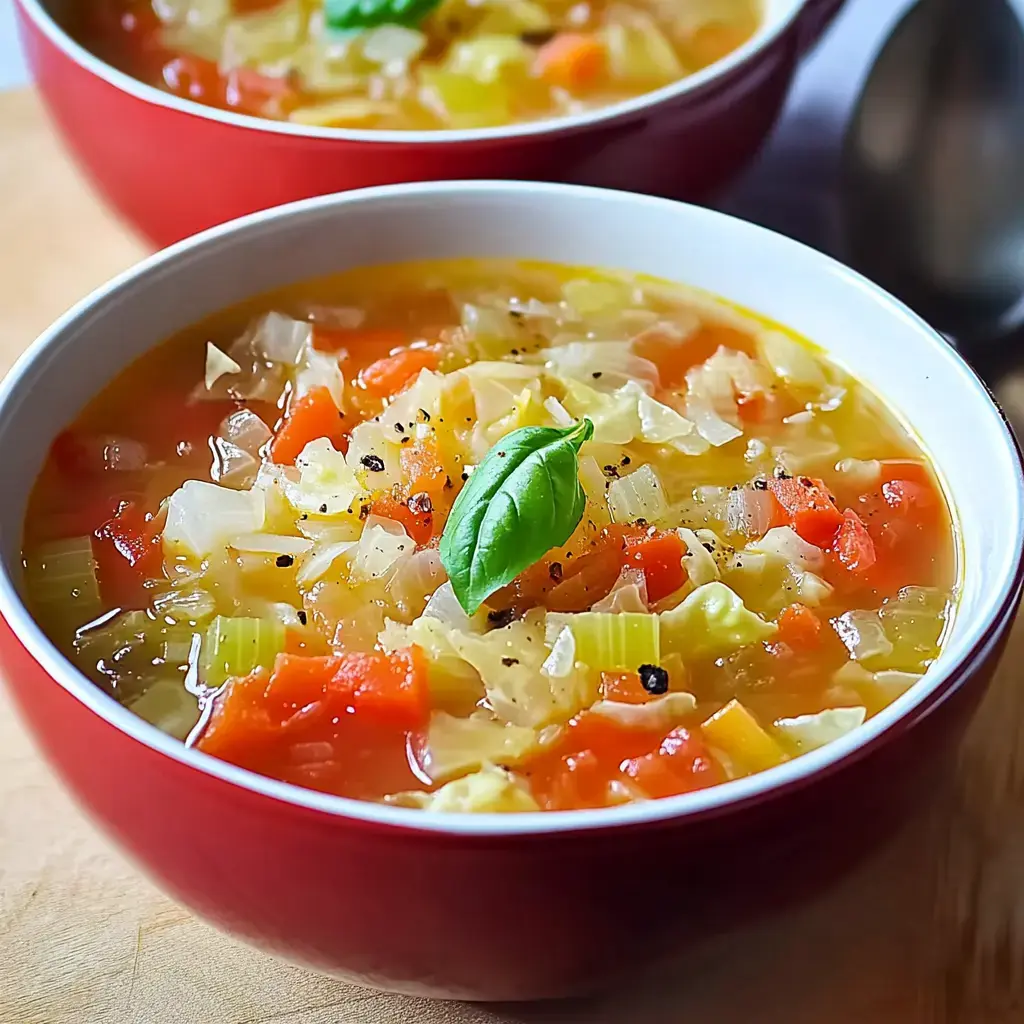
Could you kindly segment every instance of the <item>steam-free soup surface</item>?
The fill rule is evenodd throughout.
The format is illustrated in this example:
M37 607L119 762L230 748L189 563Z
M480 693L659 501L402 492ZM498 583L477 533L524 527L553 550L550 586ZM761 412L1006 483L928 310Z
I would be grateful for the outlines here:
M263 0L87 0L74 7L69 29L99 56L144 81L183 98L252 115L326 127L417 129L475 128L570 114L630 98L682 79L731 53L753 34L760 20L759 0L588 0Z
M57 438L32 496L25 526L25 582L34 614L66 655L112 697L185 743L256 772L325 792L439 811L516 811L600 807L694 791L771 768L847 734L914 685L938 654L955 595L952 519L923 452L879 399L803 341L701 293L661 282L575 268L491 260L369 268L262 297L175 336L127 369Z

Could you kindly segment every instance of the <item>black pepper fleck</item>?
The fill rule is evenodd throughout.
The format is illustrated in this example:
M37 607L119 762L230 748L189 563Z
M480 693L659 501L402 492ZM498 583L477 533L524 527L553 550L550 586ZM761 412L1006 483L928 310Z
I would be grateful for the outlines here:
M399 433L405 433L405 428L401 423L395 422L394 429Z
M621 466L628 466L631 462L630 456L623 456L620 463Z
M464 471L464 472L461 473L461 480L463 481L467 481L469 477L468 473Z
M506 667L511 667L515 665L519 664L519 660L515 658L511 657L503 657L501 660L503 665Z
M549 567L549 575L552 580L556 582L560 581L563 575L561 563L557 562L552 562Z
M600 371L596 371L592 373L592 377L593 379L597 379L601 378L602 374L602 372Z
M668 673L663 667L647 664L639 666L638 672L641 684L645 691L653 695L658 695L666 693L669 687L669 678Z
M425 410L421 408L419 412L423 418L423 421L429 423L431 418L430 414Z
M303 626L307 625L308 619L307 612L301 609L297 611L297 616L300 622Z
M319 512L322 514L327 514L328 508L327 504L325 503L319 507Z
M495 610L488 611L487 616L488 622L499 628L506 626L514 620L514 611L510 608L505 609Z
M767 481L759 479L753 480L753 487L758 490L767 490L768 486Z
M294 556L287 554L281 554L276 559L276 565L283 568L292 566L294 562Z
M382 458L373 454L368 454L361 457L360 461L362 465L372 472L382 472L386 468Z

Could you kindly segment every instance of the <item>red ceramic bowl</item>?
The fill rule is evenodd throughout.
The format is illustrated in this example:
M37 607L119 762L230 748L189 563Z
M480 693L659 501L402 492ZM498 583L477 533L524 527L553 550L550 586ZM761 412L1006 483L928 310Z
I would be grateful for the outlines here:
M714 933L727 931L774 903L802 899L838 874L908 814L934 777L991 675L1020 596L1024 539L1024 482L1017 445L985 388L941 338L899 303L856 274L793 241L714 212L654 198L570 186L477 182L392 186L309 200L226 225L154 256L76 306L30 348L0 388L0 451L4 452L4 500L0 505L0 664L28 726L62 778L93 817L171 896L227 931L292 960L377 985L438 996L501 999L552 996L584 991ZM959 606L942 655L921 682L863 727L831 745L762 774L697 793L605 810L504 816L435 815L332 797L268 780L186 748L130 714L79 674L44 637L20 601L19 543L27 494L53 437L84 403L129 361L170 334L227 305L274 287L365 264L462 255L521 257L618 267L691 283L758 311L818 341L905 417L932 455L955 514L961 553Z
M763 27L749 43L708 69L656 92L580 116L493 129L431 132L366 131L306 128L223 112L170 96L122 74L88 53L61 29L62 13L87 0L17 0L23 42L38 84L67 143L108 201L156 244L164 245L232 218L292 200L363 186L448 178L513 178L576 182L696 200L728 182L756 153L780 110L799 59L844 0L766 0Z

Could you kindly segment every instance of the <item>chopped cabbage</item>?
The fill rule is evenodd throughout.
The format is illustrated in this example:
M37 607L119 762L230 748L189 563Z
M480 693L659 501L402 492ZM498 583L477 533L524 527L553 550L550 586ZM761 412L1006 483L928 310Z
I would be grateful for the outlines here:
M264 315L253 325L252 343L254 354L268 361L299 367L312 345L312 324L307 321L300 321L273 311Z
M845 482L852 486L866 491L876 487L880 483L882 466L879 460L862 460L854 458L843 458L836 463L835 468L836 472L842 475Z
M297 581L301 584L308 584L316 581L326 576L338 559L350 554L357 545L357 541L344 540L342 541L330 541L317 545L308 557L304 559L297 574Z
M445 580L431 595L423 612L423 616L438 620L449 629L453 629L465 633L480 633L485 631L487 625L486 612L482 609L472 616L467 615L455 596L451 583Z
M301 396L318 387L326 387L339 409L343 407L344 391L344 380L338 360L337 354L317 351L310 346L306 350L294 378L295 395Z
M385 577L395 569L398 563L411 557L416 548L414 543L400 524L382 517L372 515L367 518L362 535L352 553L351 573L354 580L370 580Z
M549 653L544 641L543 630L534 621L522 620L480 636L452 632L449 637L456 652L479 672L486 690L488 703L498 717L512 724L535 727L566 720L592 702L594 696L586 677L576 672L564 677L548 676L540 670Z
M665 521L669 514L669 507L659 478L656 472L648 463L629 474L615 479L607 490L607 500L612 519L617 523L633 523L640 520L653 525Z
M599 700L591 707L590 712L613 720L626 727L644 729L663 729L668 731L696 710L697 704L696 698L692 694L684 692L670 692L640 704L635 704L606 700Z
M241 371L241 366L233 359L211 342L207 342L205 373L204 379L206 390L212 390L213 386L222 376L236 374Z
M431 794L405 794L415 805L432 812L455 813L510 813L539 811L539 806L523 783L508 771L491 765L485 765L479 771L447 783Z
M486 764L509 765L517 763L530 755L537 748L537 735L534 729L480 717L456 718L443 711L435 711L431 716L423 759L423 769L432 781L437 782L480 769Z
M791 387L817 391L823 390L827 382L820 363L806 346L777 330L767 330L759 333L757 339L758 350L762 358L772 369L777 377Z
M821 549L809 543L802 538L789 526L771 528L762 538L747 545L746 551L778 556L796 568L820 574L825 565L825 554Z
M866 707L841 707L826 710L813 714L807 714L791 718L780 718L775 721L774 728L787 744L800 753L819 748L839 738L863 724L867 714Z
M629 444L641 431L635 396L619 391L609 394L597 391L593 387L569 379L566 383L566 393L563 399L563 405L576 418L589 417L594 425L594 441L599 443L616 444Z
M708 658L721 657L749 644L770 639L777 633L777 627L746 608L741 599L725 584L715 581L699 586L678 607L661 613L660 620L662 647L667 651L676 651L685 658Z
M542 350L540 354L546 360L545 367L556 376L586 383L590 388L605 391L633 382L643 390L642 385L652 390L658 386L659 376L657 368L652 362L636 355L630 341L571 341L566 344Z
M364 495L364 489L342 453L335 450L328 439L320 438L309 442L297 458L298 480L294 480L290 474L284 472L278 478L282 492L293 507L300 512L317 513L330 516L339 514L358 515L360 500Z
M401 449L385 439L383 428L379 422L370 419L356 425L350 434L349 447L345 457L347 464L356 475L367 493L389 491L403 480L401 468ZM369 465L383 468L370 470Z
M591 612L615 612L648 613L648 599L645 572L641 569L624 567L610 592L603 598L592 606Z
M423 421L422 413L425 412L432 418L438 415L445 383L445 376L427 369L423 369L413 384L400 394L386 407L377 419L383 431L384 438L393 445L400 446L406 432L411 431L415 424ZM401 425L402 431L397 430L395 425Z
M223 549L236 537L261 531L265 523L266 508L263 494L260 490L240 491L197 480L188 480L170 496L163 536L164 552L172 557L178 553L202 558Z

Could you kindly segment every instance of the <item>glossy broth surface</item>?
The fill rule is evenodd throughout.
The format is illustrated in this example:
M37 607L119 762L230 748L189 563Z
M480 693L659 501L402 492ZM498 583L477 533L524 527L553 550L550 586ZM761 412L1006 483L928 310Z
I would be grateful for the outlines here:
M700 291L611 272L507 261L455 261L369 268L262 296L173 337L126 369L57 439L30 500L24 540L26 584L33 613L66 655L112 697L179 739L256 772L326 792L435 810L500 811L597 807L688 792L774 767L853 730L915 684L938 654L955 602L956 564L952 518L924 452L880 400L806 342ZM491 526L448 548L478 489L493 478L499 488L484 502ZM518 487L507 466L525 444L545 468ZM466 594L468 578L485 578L483 601Z

